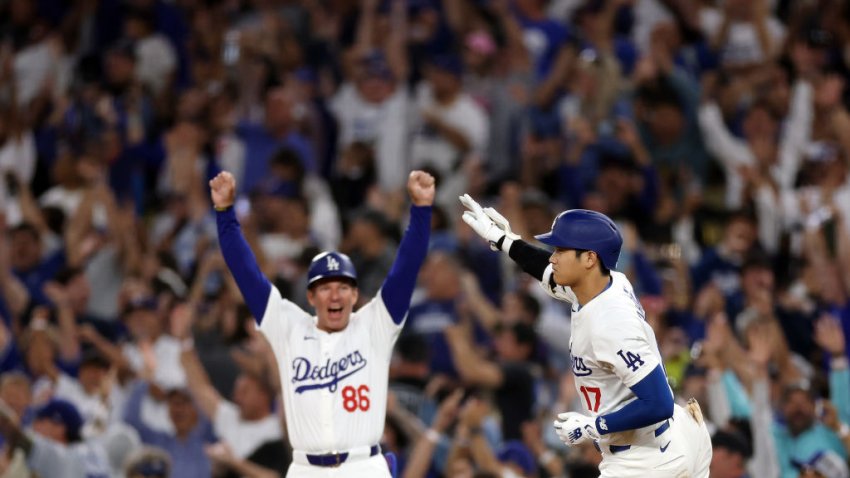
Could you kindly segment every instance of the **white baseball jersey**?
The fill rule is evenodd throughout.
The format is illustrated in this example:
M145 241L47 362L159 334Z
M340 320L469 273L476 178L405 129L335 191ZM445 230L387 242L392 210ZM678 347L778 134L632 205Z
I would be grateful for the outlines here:
M282 298L277 288L272 287L267 306L259 328L269 341L278 361L289 439L294 450L317 454L347 451L357 447L368 447L379 443L384 429L390 359L392 350L404 323L395 325L379 293L371 301L352 314L348 326L340 332L328 333L317 328L317 319L289 301Z
M638 383L662 362L653 330L645 319L645 313L634 293L632 286L623 273L611 271L612 282L606 289L583 306L579 306L577 298L569 287L549 285L553 267L549 265L545 271L541 283L546 291L554 298L572 303L570 348L575 384L584 407L591 416L605 415L619 409L636 398L630 387ZM617 442L617 433L602 436L602 442ZM646 429L654 430L658 426L652 425Z

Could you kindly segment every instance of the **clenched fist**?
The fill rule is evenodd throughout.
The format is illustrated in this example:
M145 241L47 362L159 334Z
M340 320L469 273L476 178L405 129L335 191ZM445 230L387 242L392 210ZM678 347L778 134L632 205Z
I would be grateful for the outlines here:
M236 184L233 176L230 172L224 171L217 175L213 179L208 182L211 190L211 197L214 207L218 209L223 209L231 206L234 204L236 192Z
M433 205L435 196L435 178L427 172L417 170L410 173L407 186L410 197L414 205L419 206L429 206Z

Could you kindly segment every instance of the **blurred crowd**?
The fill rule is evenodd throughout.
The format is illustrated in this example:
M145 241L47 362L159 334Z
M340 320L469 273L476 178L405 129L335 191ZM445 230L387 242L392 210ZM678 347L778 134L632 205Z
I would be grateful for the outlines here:
M616 220L626 239L617 269L628 275L655 331L676 400L699 399L713 434L712 478L850 477L850 349L850 111L850 3L840 0L77 0L0 0L0 477L282 477L291 461L274 360L221 259L206 180L224 169L239 180L238 218L264 270L284 296L305 308L306 267L317 252L334 248L350 255L358 270L361 301L373 297L388 272L406 219L404 184L411 168L425 168L438 179L430 249L393 362L383 450L399 457L399 477L598 477L599 452L592 446L567 449L550 426L556 413L585 408L572 380L569 311L460 222L458 194L467 193L500 211L526 240L549 229L555 214L570 208L598 209Z

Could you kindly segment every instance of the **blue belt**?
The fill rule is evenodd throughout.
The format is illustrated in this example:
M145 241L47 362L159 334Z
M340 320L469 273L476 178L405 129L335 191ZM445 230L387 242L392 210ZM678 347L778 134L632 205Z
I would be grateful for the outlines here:
M609 445L608 448L612 454L614 454L628 450L631 448L631 445ZM658 437L668 430L670 426L670 421L665 419L665 422L654 431L654 436ZM602 451L598 443L599 442L594 441L594 444L598 451Z
M348 451L343 453L320 455L315 455L307 454L306 457L310 465L325 467L335 467L340 465L346 461L349 455ZM373 445L370 449L370 457L380 453L380 445Z

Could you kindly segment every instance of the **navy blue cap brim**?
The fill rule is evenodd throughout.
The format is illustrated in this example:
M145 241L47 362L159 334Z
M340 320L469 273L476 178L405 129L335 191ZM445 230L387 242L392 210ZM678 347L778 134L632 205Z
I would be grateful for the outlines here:
M308 287L309 287L324 279L332 280L330 279L345 280L352 282L355 287L357 285L357 281L356 277L346 274L328 274L324 275L318 275L312 278L308 283Z
M554 237L551 231L550 232L534 236L539 242L556 247L559 246L557 238Z

